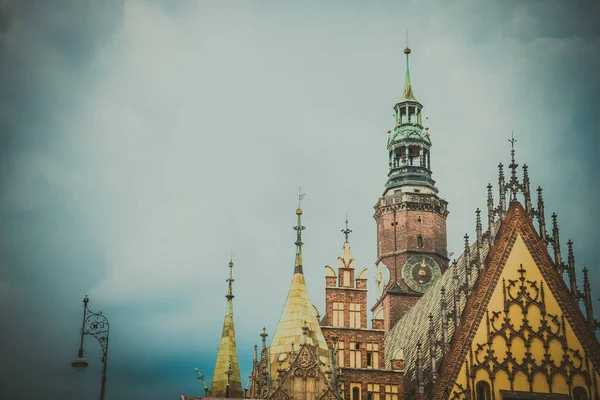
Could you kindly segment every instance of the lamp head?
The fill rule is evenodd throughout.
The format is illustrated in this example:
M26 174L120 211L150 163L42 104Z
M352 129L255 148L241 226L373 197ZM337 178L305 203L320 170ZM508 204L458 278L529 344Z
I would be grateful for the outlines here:
M72 363L72 368L76 371L81 371L85 369L88 365L88 362L82 357L77 357Z

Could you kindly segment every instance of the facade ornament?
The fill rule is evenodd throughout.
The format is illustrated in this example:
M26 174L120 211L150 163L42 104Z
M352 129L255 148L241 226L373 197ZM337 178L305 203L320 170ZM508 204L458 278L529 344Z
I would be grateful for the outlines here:
M447 354L449 350L448 329L448 307L446 297L446 292L445 287L442 287L440 291L441 297L441 318L442 340L442 349L443 355Z
M463 255L465 262L465 284L464 289L466 297L469 298L471 294L471 264L470 255L469 238L468 234L465 234L464 239L464 255Z
M495 212L492 193L492 185L488 182L487 191L487 196L488 218L489 245L491 249L494 242L495 236Z
M476 210L476 235L477 257L477 262L479 273L483 270L484 265L483 254L483 240L482 231L481 216L481 212L478 207Z
M501 162L498 166L499 172L499 180L498 178L499 186L499 202L498 211L500 218L504 218L506 214L506 195L505 191L506 187L504 173L503 169L503 165Z
M552 215L553 230L552 228L552 242L554 253L554 259L555 267L560 271L564 271L561 255L560 246L559 233L559 229L557 220L557 216L554 212Z
M573 243L570 239L567 243L568 247L568 265L567 272L569 279L569 284L571 292L575 299L579 301L580 297L579 295L579 291L577 287L575 267L575 262L573 248Z
M455 259L452 265L452 277L454 289L454 306L453 315L454 323L456 327L460 324L460 292L461 288L460 287L457 269L457 264Z
M528 172L528 167L527 165L523 165L523 191L525 202L525 210L528 214L532 215L532 206L530 188L530 184Z

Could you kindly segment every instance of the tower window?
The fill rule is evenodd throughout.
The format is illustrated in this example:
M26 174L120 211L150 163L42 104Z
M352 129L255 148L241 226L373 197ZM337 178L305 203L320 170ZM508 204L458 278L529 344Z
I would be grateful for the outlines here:
M361 310L360 303L350 303L350 327L353 328L360 328L361 326L361 317L360 319L361 314L360 312Z
M356 386L355 385L352 389L352 400L360 400L360 388Z
M417 246L418 248L422 248L423 246L423 239L422 235L418 235L417 238Z
M344 325L344 304L340 302L333 302L333 320L332 322L334 327L343 327Z
M417 220L420 224L422 221L422 216L420 215L418 215Z

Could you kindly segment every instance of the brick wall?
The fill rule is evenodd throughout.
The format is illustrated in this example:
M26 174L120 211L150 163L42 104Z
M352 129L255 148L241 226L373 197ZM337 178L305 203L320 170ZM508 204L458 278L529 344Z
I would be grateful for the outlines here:
M418 210L412 209L404 204L399 205L396 211L384 205L381 200L376 208L378 262L382 262L388 269L390 273L390 283L397 282L401 291L409 294L384 294L381 303L384 308L384 330L389 331L394 325L419 299L420 295L411 295L412 291L403 280L401 272L404 265L411 256L423 254L432 257L444 272L448 266L447 253L446 213L429 210Z

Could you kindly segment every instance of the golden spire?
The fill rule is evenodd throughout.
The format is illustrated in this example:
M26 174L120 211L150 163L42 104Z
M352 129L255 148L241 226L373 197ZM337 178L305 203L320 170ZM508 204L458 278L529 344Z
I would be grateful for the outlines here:
M275 379L278 375L277 369L281 363L283 369L287 367L289 359L288 355L293 348L293 344L305 343L316 347L316 356L323 356L324 361L328 359L328 347L326 343L317 318L316 310L310 298L302 269L301 236L301 231L305 229L301 224L302 210L299 206L296 212L298 224L293 228L297 231L296 250L296 259L294 273L285 305L273 337L269 350L271 379ZM301 194L299 197L300 201L305 196Z
M233 279L232 275L233 263L231 258L228 265L229 269L228 287L225 318L214 372L213 379L209 393L209 397L243 398L243 393L236 348L233 316L233 309L232 300L234 297L232 293L232 287Z
M406 55L406 62L405 83L403 95L401 101L417 101L415 97L413 92L410 78L409 63L409 54L411 53L411 49L407 46L404 50L404 54Z

